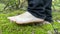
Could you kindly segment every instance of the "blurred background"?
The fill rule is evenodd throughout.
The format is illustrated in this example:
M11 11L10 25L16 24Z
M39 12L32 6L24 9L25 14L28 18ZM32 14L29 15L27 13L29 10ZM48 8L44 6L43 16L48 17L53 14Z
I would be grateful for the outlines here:
M28 2L27 1L29 0L0 0L0 33L3 34L56 34L53 29L52 25L51 24L37 25L18 25L13 22L9 21L7 18L7 17L12 16L18 15L21 14L27 10ZM54 25L53 23L54 27L55 28L57 29L57 34L60 34L60 0L52 0L52 13L53 19L54 23L53 21ZM13 23L13 24L12 25L12 23Z

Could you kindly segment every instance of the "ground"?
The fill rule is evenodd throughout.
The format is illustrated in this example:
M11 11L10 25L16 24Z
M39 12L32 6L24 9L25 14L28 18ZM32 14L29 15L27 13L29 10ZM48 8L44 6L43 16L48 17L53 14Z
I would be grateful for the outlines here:
M14 22L9 21L7 18L7 17L17 15L22 13L26 11L22 10L16 10L12 11L11 9L11 11L7 10L7 11L0 11L0 30L0 34L53 34L54 32L54 31L51 24L46 24L40 25L42 24L38 25L33 25L35 24L29 25L19 25ZM54 25L54 29L55 27L58 31L59 33L60 31L60 24L58 20L60 20L60 15L59 11L53 11L52 13L53 17L53 21L55 21L51 23L55 23L52 25ZM2 7L0 3L0 9L1 10L3 10L1 8L5 6L2 5Z

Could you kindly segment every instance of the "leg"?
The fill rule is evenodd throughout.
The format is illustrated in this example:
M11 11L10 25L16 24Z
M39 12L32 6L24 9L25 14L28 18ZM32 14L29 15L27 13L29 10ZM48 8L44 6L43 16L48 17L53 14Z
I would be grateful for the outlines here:
M51 8L52 4L52 0L44 0L45 6L45 12L46 16L45 20L51 22L52 22L52 14L51 16L52 11Z
M44 9L44 1L42 0L28 0L28 11L33 15L38 18L45 19L46 17Z
M52 0L28 0L28 11L33 15L36 17L44 19L47 21L51 22L52 21L52 17L51 12L52 12L51 8L52 4Z
M27 24L31 22L33 23L34 22L43 22L44 20L45 19L46 19L45 7L46 5L43 0L28 0L28 11L22 14L17 16L9 17L7 18L10 19L12 21L14 21L18 24ZM33 17L33 15L34 15L34 16Z

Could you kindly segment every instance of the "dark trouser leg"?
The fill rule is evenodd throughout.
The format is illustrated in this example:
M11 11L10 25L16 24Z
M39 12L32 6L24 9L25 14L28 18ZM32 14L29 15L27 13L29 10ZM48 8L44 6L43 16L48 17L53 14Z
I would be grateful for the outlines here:
M52 5L52 0L44 0L45 6L45 12L46 16L45 20L51 22L52 22L52 13L51 15L52 11L51 7Z
M51 4L48 1L50 1L50 0L46 0L44 1L44 0L28 0L28 10L31 14L34 15L35 17L37 17L37 18L42 18L42 19L45 19L45 20L50 22L51 21ZM50 8L46 8L49 7L49 4L50 4ZM45 2L48 2L48 3ZM49 4L48 3L49 3ZM47 14L48 14L48 15ZM48 16L49 15L49 16Z
M28 10L30 13L36 17L43 19L45 19L46 15L45 16L44 6L43 8L44 4L43 0L28 0Z

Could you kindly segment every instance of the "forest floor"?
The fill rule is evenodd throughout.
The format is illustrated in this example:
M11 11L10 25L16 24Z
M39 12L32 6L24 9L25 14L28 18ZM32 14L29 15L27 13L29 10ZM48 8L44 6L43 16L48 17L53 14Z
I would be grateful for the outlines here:
M14 22L9 21L7 18L7 17L12 16L14 16L22 13L26 11L20 10L10 10L12 11L8 10L6 11L0 11L0 34L54 34L54 32L53 28L51 24L45 24L41 25L41 24L36 25L32 24L26 25L19 25ZM54 28L56 28L60 34L60 20L59 22L60 18L60 12L58 11L54 11L52 12L53 20L55 22L51 22L55 24L53 24ZM0 4L0 10L5 6Z

